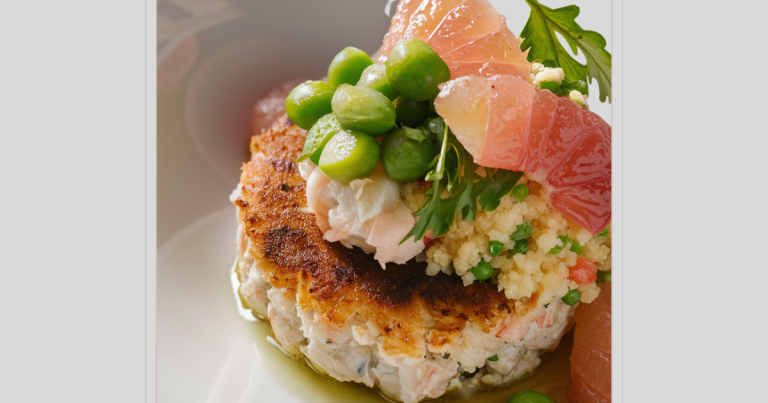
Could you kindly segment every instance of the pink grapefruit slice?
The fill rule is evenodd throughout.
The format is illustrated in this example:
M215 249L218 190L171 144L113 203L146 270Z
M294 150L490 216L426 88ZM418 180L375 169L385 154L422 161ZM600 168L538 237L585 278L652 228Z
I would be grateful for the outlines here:
M402 40L413 38L422 40L428 44L441 56L451 69L451 79L469 75L480 76L488 76L498 74L510 74L529 79L530 65L526 58L526 53L521 51L516 37L507 27L504 19L487 0L401 0L393 17L390 29L385 37L379 62L385 61L394 45Z
M611 282L605 282L601 287L601 291L597 299L589 304L581 304L576 308L575 320L574 343L571 358L571 373L572 383L570 387L568 396L571 403L611 403Z
M488 77L466 76L441 84L441 91L434 103L436 110L478 164L483 166L525 172L548 190L551 205L571 220L595 234L599 233L611 220L611 127L597 115L566 97L558 97L548 90L542 90L513 75L495 75Z

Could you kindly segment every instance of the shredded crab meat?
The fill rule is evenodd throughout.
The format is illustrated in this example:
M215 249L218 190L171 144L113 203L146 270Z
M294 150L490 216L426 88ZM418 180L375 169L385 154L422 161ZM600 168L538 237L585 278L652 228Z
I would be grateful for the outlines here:
M343 185L330 179L311 161L305 160L299 164L300 175L307 181L307 195L308 211L315 214L318 225L324 234L324 238L330 242L340 242L347 247L357 246L369 253L375 253L374 257L385 269L388 262L403 264L421 253L425 247L423 240L414 241L412 237L400 243L417 221L400 197L400 185L389 178L381 165L368 177L355 180L348 185Z

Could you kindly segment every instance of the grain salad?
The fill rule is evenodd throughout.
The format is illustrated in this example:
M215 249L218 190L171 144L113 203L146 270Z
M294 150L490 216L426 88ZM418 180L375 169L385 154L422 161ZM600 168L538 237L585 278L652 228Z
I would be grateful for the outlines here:
M488 212L480 211L473 221L457 220L447 233L431 242L425 252L429 275L435 275L440 272L461 275L465 285L477 281L472 270L481 260L490 263L494 271L492 279L510 300L530 298L534 293L538 294L540 304L547 304L562 297L571 289L577 289L582 293L581 302L590 303L597 297L600 288L593 282L581 284L569 279L569 267L574 266L579 257L594 261L600 271L610 271L611 236L597 236L569 221L547 203L545 189L529 179L527 175L519 181L530 189L530 193L521 201L511 195L504 196L497 210ZM427 186L422 182L413 182L402 186L401 197L408 208L417 209L423 202ZM556 254L549 253L552 249L563 245L563 240L558 236L566 236L585 248L580 255L566 247ZM513 241L510 237L519 224L530 223L532 227L531 235L527 240ZM525 254L519 253L510 256L509 251L515 247L516 242L527 242L529 248ZM489 244L493 241L503 244L503 251L495 257L490 254Z

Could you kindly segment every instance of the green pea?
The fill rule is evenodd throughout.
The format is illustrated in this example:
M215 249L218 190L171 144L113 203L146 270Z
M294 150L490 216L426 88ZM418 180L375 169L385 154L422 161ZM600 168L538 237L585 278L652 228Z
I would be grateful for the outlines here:
M489 358L488 357L488 361L490 361L495 362L499 360L498 354L495 354L495 355Z
M524 255L526 254L528 250L528 246L527 241L523 239L524 240L516 240L513 248L509 250L509 255L510 257L515 255L519 253Z
M488 249L489 253L491 256L495 256L499 255L502 251L504 246L502 242L496 241L491 241L490 240Z
M426 43L417 39L409 39L398 43L393 48L388 59L385 63L388 80L393 89L403 96L416 101L427 101L436 96L439 92L438 84L450 80L450 69L435 51Z
M328 83L321 81L308 81L298 85L292 90L286 99L285 109L289 119L303 129L309 130L315 122L323 116L331 112L331 102L334 95L334 90Z
M391 101L381 93L373 89L365 87L358 87L347 84L343 84L337 88L332 100L332 109L343 128L349 130L358 130L373 136L378 136L388 133L395 125L395 108Z
M524 184L518 184L513 188L511 192L512 196L516 198L521 202L526 198L529 193L529 191L528 187Z
M608 237L609 235L609 231L607 227L606 227L598 234L593 237Z
M547 253L551 254L557 254L561 252L565 247L570 240L569 237L561 235L562 236L558 236L562 244L554 247Z
M537 391L529 390L527 391L521 392L511 397L506 403L554 403L551 399L544 394Z
M352 181L369 175L378 164L380 155L380 145L376 139L364 133L357 131L346 131L342 130L335 134L325 146L320 157L318 165L322 172L331 179L343 184L347 184Z
M398 182L407 182L415 180L423 176L426 172L428 166L434 157L434 150L432 144L421 130L404 126L388 134L383 140L381 145L382 149L381 154L383 166L390 178Z
M299 162L309 158L317 165L323 149L329 140L338 132L343 130L338 121L332 112L320 118L311 128L307 134L304 146L302 153L296 161Z
M386 75L386 66L383 64L374 64L367 67L363 72L356 86L368 87L376 90L380 92L392 101L396 99L399 96L397 92L393 90L388 81Z
M477 280L482 281L489 279L493 273L493 267L487 261L481 260L478 265L472 268L471 270Z
M330 65L328 71L328 82L331 86L336 87L345 83L354 85L359 81L363 72L366 68L374 63L372 59L362 50L352 47L347 47L335 56Z
M416 101L400 96L394 102L396 113L396 120L406 126L415 127L421 124L427 119L429 110L429 101Z
M581 297L581 295L580 291L576 289L572 289L567 292L561 299L564 303L571 306L579 302Z
M516 226L516 230L510 235L509 239L515 241L522 240L526 239L531 236L532 232L532 225L527 222Z
M547 89L545 90L550 90L553 94L558 94L560 90L560 86L561 85L556 82L552 81L544 81L546 82L541 82L539 85L542 90Z
M610 282L611 280L611 272L609 271L598 271L597 274L597 279L595 283L600 284L604 282Z

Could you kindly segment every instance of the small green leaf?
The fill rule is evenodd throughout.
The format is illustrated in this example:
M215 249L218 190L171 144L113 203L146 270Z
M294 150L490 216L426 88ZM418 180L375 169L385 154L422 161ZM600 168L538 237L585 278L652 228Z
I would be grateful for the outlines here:
M569 238L566 236L561 236L563 235L557 237L559 238L563 245L559 245L552 248L548 253L551 254L557 254L561 252L565 247L569 241Z
M545 59L541 61L541 64L545 67L552 68L556 68L560 66L552 59Z
M487 177L478 184L476 184L478 191L482 190L478 200L483 210L487 212L495 210L500 204L500 199L511 191L515 186L517 182L522 176L522 172L500 170L493 175L487 171Z
M426 139L427 138L425 134L422 130L418 129L410 128L412 127L403 126L401 129L406 137L407 137L416 141L420 143Z
M569 238L568 238L571 243L570 251L574 252L578 255L580 255L584 253L584 248L581 244L576 241Z
M300 162L311 156L314 163L317 164L319 158L319 154L330 139L337 133L342 130L341 126L336 117L332 112L320 118L310 129L307 134L303 150L296 162Z
M543 90L545 89L550 91L555 94L559 94L560 90L560 86L557 82L551 81L544 81L546 82L541 82L539 86Z
M606 42L604 37L597 32L584 30L574 21L581 11L574 5L553 9L549 8L534 0L526 0L531 9L531 14L520 35L524 39L521 45L522 50L530 49L528 55L529 61L550 59L564 70L565 78L570 81L582 80L589 84L594 78L598 83L601 102L611 102L611 55L605 50ZM560 33L565 39L574 54L578 54L578 49L582 50L587 61L586 65L582 65L571 56L561 44L555 32Z
M516 230L510 235L509 239L515 241L524 240L531 236L532 232L532 225L527 222L516 226Z
M495 362L499 360L498 354L495 354L495 355L489 358L488 357L488 361L492 361Z
M521 254L525 255L526 254L528 250L528 246L527 242L524 238L523 240L519 240L515 241L515 244L513 248L509 250L509 257L511 257L517 254Z

